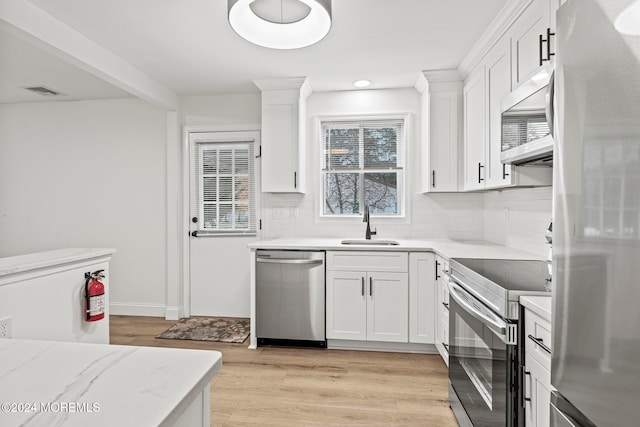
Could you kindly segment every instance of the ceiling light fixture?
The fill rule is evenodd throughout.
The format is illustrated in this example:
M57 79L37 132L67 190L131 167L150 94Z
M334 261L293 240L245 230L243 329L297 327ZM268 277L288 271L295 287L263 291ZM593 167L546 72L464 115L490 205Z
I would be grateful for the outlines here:
M368 87L371 83L371 81L367 80L356 80L358 81L354 81L353 84L355 87L362 88Z
M306 47L316 43L326 36L331 27L331 0L228 0L228 16L229 22L234 31L243 38L250 42L260 46L276 49L294 49Z

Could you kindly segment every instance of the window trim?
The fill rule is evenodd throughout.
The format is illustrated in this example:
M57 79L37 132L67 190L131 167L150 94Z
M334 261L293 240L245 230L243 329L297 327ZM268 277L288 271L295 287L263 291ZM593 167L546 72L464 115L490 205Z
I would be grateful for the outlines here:
M201 207L198 203L201 176L197 164L193 163L198 156L190 150L200 151L200 147L208 144L219 145L226 145L243 144L249 146L249 166L250 192L249 205L250 217L253 216L253 228L245 229L222 229L215 230L202 228L200 222L196 224L197 238L243 236L248 237L260 235L260 216L259 211L260 203L258 182L260 170L260 165L255 155L256 151L260 145L260 137L258 132L252 131L221 131L199 132L189 132L189 148L190 154L188 160L193 168L194 173L189 172L189 193L195 192L194 196L198 218L202 219ZM188 208L191 210L191 200ZM250 205L253 200L253 206Z
M409 180L409 164L411 140L413 123L411 119L411 113L391 113L387 114L327 115L315 116L314 142L316 146L316 152L318 156L314 172L318 180L317 184L318 194L313 203L317 204L315 210L316 222L328 223L333 222L338 223L362 221L362 214L338 214L328 215L324 213L324 172L323 167L324 157L323 135L322 128L324 122L357 122L393 120L402 120L404 131L404 150L403 166L400 170L395 169L398 173L398 200L399 214L377 214L371 213L371 217L375 218L378 223L404 224L410 222L411 202ZM357 173L364 173L363 169L358 169Z

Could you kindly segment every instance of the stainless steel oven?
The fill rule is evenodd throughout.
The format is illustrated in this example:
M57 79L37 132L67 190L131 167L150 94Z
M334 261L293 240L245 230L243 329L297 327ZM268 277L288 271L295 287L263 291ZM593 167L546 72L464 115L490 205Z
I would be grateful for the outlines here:
M492 427L506 425L517 425L517 394L511 392L510 387L518 373L517 340L515 336L516 324L506 322L494 313L476 298L453 281L449 281L450 301L450 317L449 372L451 401L461 406L456 413L459 422L462 414L468 418L468 425Z
M523 399L521 393L522 374L521 363L521 333L519 296L524 295L534 295L548 292L548 270L545 262L533 260L509 260L453 259L450 263L450 278L448 287L450 296L449 315L449 390L451 406L460 426L489 427L507 426L512 427L523 427Z

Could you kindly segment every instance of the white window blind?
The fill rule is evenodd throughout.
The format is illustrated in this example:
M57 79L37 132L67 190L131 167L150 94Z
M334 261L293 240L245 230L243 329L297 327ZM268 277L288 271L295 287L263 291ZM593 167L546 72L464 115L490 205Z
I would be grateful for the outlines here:
M327 216L338 215L361 215L364 211L364 207L368 206L371 214L377 215L398 216L403 214L404 162L405 138L404 119L390 119L388 120L330 121L322 122L323 160L323 187L322 214Z
M196 201L198 213L198 235L256 234L256 214L254 160L253 141L233 142L201 142L196 145L195 165L196 175Z

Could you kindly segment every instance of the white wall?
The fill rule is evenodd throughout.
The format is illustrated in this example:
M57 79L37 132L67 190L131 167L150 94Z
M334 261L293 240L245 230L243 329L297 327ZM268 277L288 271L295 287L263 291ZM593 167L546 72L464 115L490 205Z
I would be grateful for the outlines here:
M545 236L546 227L551 219L552 211L552 187L541 187L539 188L504 190L500 192L487 192L484 196L484 239L490 241L536 254L546 258L549 247L546 243Z
M110 281L112 314L117 313L117 306L133 307L140 314L164 315L166 296L166 113L138 99L8 104L0 105L0 257L68 247L112 247L118 249L112 260Z
M264 237L324 236L339 237L364 237L365 225L360 218L329 220L319 218L320 190L320 161L321 143L316 118L324 116L394 114L409 114L409 125L407 129L407 164L406 168L408 208L407 218L403 220L372 219L371 224L377 229L379 238L434 238L479 239L483 238L483 195L478 193L425 195L419 193L420 166L420 96L414 88L401 89L375 90L312 93L307 102L307 154L306 175L308 195L286 194L263 194L263 213Z
M211 96L194 96L184 97L182 101L183 123L188 126L211 126L226 127L235 125L260 124L261 118L261 97L259 92L252 94L225 95Z

